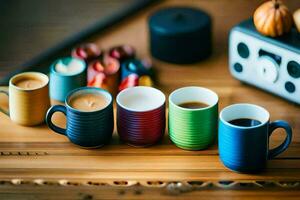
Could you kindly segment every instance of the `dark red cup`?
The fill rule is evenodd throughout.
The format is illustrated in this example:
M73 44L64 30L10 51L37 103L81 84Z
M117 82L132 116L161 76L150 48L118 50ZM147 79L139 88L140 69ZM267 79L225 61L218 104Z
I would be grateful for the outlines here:
M118 94L116 99L117 105L117 125L118 133L122 141L134 146L148 146L152 145L156 143L163 137L165 130L166 119L165 112L165 96L160 90L150 87L140 86L125 89Z

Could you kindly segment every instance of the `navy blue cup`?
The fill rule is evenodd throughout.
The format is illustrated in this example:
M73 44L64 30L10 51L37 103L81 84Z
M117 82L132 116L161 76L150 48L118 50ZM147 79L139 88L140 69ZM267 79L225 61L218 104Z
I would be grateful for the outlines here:
M87 87L83 87L74 90L69 93L65 101L65 105L56 105L51 107L48 111L46 115L46 122L49 128L58 133L67 136L71 142L77 145L88 148L95 148L100 147L109 142L112 136L113 131L114 127L113 104L113 99L110 93L105 90L98 88ZM72 98L76 97L76 95L84 94L85 93L91 93L101 95L107 99L107 105L102 109L94 111L81 111L71 107L69 103ZM52 123L52 115L56 112L61 112L66 115L67 120L66 129L61 128L57 126Z
M87 74L86 69L87 67L84 61L76 58L69 57L65 57L55 61L51 66L50 69L50 77L49 88L50 98L57 101L64 102L66 97L69 92L77 88L86 86L87 84Z
M292 130L290 126L287 122L280 120L272 122L269 121L269 112L263 108L259 106L251 104L234 104L223 109L220 114L219 121L219 152L221 160L226 167L234 171L245 173L252 173L262 171L266 166L267 160L272 159L287 149L292 139ZM273 132L276 128L283 128L286 133L286 137L283 143L274 149L269 150L269 139ZM253 119L258 123L247 126L237 125L239 124L233 124L232 120L236 120L237 119Z

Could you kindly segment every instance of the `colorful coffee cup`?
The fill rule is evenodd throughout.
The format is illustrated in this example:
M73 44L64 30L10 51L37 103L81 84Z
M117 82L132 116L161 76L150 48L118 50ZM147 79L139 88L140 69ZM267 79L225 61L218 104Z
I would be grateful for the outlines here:
M160 90L150 87L140 86L125 89L118 94L116 99L117 103L117 123L118 133L121 139L125 142L130 145L137 146L148 146L152 145L156 143L163 137L165 130L165 125L166 121L165 116L165 96Z
M60 134L67 136L71 142L77 145L88 148L95 148L100 147L109 142L112 136L113 131L114 127L113 104L113 98L110 93L105 90L98 88L87 87L83 87L74 90L69 93L65 101L65 105L56 105L51 107L48 111L46 117L46 121L50 129ZM83 94L91 94L100 95L105 101L105 105L101 109L93 111L83 111L75 108L70 105L71 100ZM61 112L65 114L67 119L66 129L61 128L52 123L52 115L56 112Z
M76 58L69 57L65 57L57 60L51 65L50 70L50 98L57 101L64 102L66 97L69 92L77 88L86 86L87 84L87 79L86 64L83 60Z
M40 124L44 122L44 118L47 111L50 106L49 91L48 85L49 79L46 75L38 72L24 72L26 73L21 73L14 76L10 79L9 84L8 90L0 90L1 93L6 93L9 97L9 112L5 112L2 108L0 110L6 114L10 117L12 121L18 124L26 126L32 126ZM18 85L23 81L24 85ZM38 85L31 85L36 84Z
M225 108L220 112L219 121L219 150L220 158L224 165L234 171L251 173L260 171L265 168L268 159L272 159L287 149L292 139L292 130L290 126L287 122L280 120L272 122L269 121L270 115L267 110L259 106L251 104L234 104ZM274 149L269 150L269 139L273 132L276 128L283 128L286 132L286 137L283 143ZM257 123L247 126L243 126L231 123L237 119L248 119L255 120Z
M196 87L192 86L190 87L186 87L180 88L172 92L169 97L169 135L174 144L180 148L188 150L199 150L207 148L208 146L212 144L216 137L217 132L218 110L218 95L214 92L206 88L200 87ZM185 108L178 105L188 102L200 102L205 104L208 106L201 108Z

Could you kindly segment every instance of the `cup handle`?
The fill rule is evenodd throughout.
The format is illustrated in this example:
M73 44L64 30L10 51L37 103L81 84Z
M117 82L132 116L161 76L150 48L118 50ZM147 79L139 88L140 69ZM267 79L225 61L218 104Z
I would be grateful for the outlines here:
M0 87L0 93L2 93L8 96L9 96L8 87ZM9 111L2 108L0 108L0 112L1 112L7 115L8 117L9 115Z
M47 112L46 117L46 122L49 128L58 133L64 135L66 135L66 129L62 128L61 128L57 126L52 123L52 117L55 112L60 112L64 114L65 116L66 114L66 107L62 105L54 105L56 106L52 106Z
M269 137L271 136L274 130L278 128L282 128L284 129L286 133L286 137L282 144L281 144L273 149L269 150L268 155L268 159L272 159L276 157L278 155L286 150L290 144L292 139L292 129L289 124L285 121L281 120L276 120L278 121L271 122L269 125Z

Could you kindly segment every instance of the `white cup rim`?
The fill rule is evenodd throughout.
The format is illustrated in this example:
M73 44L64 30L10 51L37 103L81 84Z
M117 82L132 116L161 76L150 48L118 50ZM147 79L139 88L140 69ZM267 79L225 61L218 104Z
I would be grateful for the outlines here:
M207 88L198 86L188 86L186 87L182 87L175 90L169 95L169 103L178 109L185 111L197 111L209 109L213 107L217 104L218 104L219 99L217 94L213 91ZM175 96L180 94L181 96L185 91L189 91L187 90L193 91L202 92L210 95L206 102L200 100L198 101L205 103L210 106L200 108L185 108L178 105L178 103L175 103L174 100ZM194 100L189 100L192 101L196 101L196 99L192 99ZM187 102L189 101L184 101L180 103Z
M233 104L226 107L221 110L219 117L220 121L226 125L232 127L242 129L250 129L259 127L264 125L269 122L270 115L268 111L264 108L260 106L254 104L244 103L239 103L237 104ZM228 122L235 119L239 119L240 118L248 118L257 120L261 122L260 124L254 126L248 127L234 125Z
M120 92L119 93L116 98L117 105L128 111L135 112L146 112L151 111L157 109L161 107L165 104L165 100L166 100L164 93L157 89L152 87L142 86L137 86L133 87L130 87L125 89ZM136 94L137 92L141 92L143 93L151 96L150 93L154 96L157 97L153 99L157 102L153 102L153 105L149 106L147 107L149 108L142 109L138 109L124 104L124 100L126 97L126 95L130 95L134 93Z

